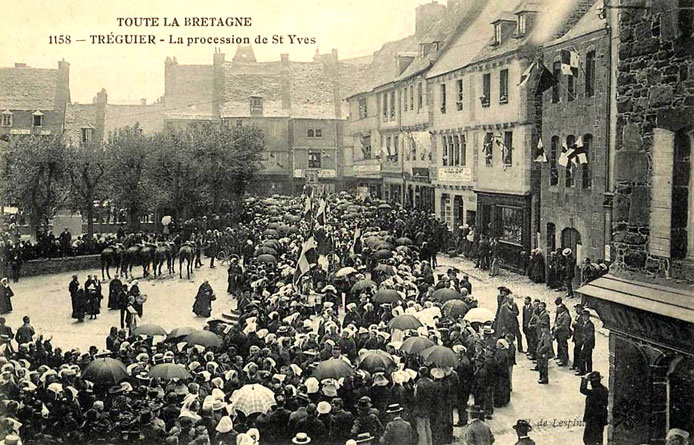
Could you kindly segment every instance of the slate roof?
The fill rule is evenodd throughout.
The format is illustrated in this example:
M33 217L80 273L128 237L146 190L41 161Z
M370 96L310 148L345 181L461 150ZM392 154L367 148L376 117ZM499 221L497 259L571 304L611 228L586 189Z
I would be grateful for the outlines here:
M0 68L0 108L14 110L54 110L55 104L58 75L58 69L48 69L24 67Z
M66 137L74 143L79 143L81 136L81 128L96 128L96 104L75 104L68 104L66 108L64 129Z
M431 51L423 56L419 53L405 70L394 80L398 81L403 80L420 73L433 66L436 61L444 54L455 39L455 38L476 21L487 4L487 0L471 0L468 2L464 3L462 7L455 11L448 11L443 19L434 24L430 30L419 42L430 42L437 41L442 43L438 51Z
M606 29L607 25L606 18L600 18L599 13L603 4L602 0L595 0L595 1L589 10L562 36L545 44L545 46L550 46L566 42L575 38L583 36L593 32Z
M431 78L450 72L468 65L489 47L492 51L501 50L506 51L510 45L518 44L520 39L505 38L505 44L501 45L502 48L491 46L494 34L493 21L499 17L501 11L505 9L513 9L519 4L519 0L487 0L479 3L470 11L475 13L474 18L470 17L470 23L464 27L459 27L457 31L446 46L443 53L428 72L426 77Z

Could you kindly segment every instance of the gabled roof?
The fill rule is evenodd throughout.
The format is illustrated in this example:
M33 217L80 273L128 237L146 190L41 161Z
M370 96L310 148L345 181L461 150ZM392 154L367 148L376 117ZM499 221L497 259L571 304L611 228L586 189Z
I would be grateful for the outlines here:
M514 22L516 21L516 17L514 13L510 11L501 11L492 21L491 23L496 23L502 21Z
M55 69L48 69L24 67L0 68L0 108L14 110L54 110L59 71Z
M493 41L494 30L491 22L499 17L499 10L512 9L519 5L519 0L489 0L480 3L475 11L474 18L470 16L470 23L463 27L459 27L457 32L446 46L442 54L427 74L427 78L432 78L466 66L471 63L482 50Z
M602 0L595 0L595 1L588 11L562 36L547 43L543 46L551 46L566 42L573 39L589 34L596 31L607 29L607 23L606 18L600 18L600 14L602 6Z
M430 33L421 41L439 41L443 43L437 51L431 51L423 56L420 52L406 69L394 80L398 81L403 80L420 73L431 67L463 31L473 24L477 19L487 3L487 0L470 0L457 10L449 11L444 18L432 26ZM435 35L437 40L431 40L430 34Z

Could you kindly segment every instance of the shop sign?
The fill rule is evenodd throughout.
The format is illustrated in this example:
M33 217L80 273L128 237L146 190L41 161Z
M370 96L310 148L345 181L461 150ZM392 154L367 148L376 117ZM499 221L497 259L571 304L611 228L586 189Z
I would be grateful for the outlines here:
M368 164L364 165L355 165L353 166L353 170L354 172L365 173L377 173L381 171L381 165L379 164Z
M472 175L471 168L467 167L442 167L438 169L438 181L459 182L472 182Z
M321 178L336 178L336 170L334 169L321 169L319 170L318 171L318 177Z
M412 170L412 176L415 181L424 182L429 182L429 168L413 167Z

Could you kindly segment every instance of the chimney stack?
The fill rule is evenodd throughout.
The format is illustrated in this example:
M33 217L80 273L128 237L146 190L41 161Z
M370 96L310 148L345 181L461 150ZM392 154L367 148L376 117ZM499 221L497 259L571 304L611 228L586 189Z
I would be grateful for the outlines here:
M105 133L105 120L107 101L107 91L103 87L101 91L97 92L96 99L96 112L95 139L99 142L103 141Z
M216 48L213 57L213 94L212 113L216 119L221 119L222 112L225 102L224 91L225 93L225 54L220 49Z
M70 64L64 60L58 61L58 72L56 90L54 103L55 109L65 112L67 104L71 102L70 96L69 73Z

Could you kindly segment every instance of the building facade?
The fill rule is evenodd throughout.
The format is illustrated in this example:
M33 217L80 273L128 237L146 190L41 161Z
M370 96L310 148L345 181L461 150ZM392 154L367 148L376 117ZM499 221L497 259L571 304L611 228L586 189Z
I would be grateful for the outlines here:
M608 182L608 143L609 129L606 123L610 101L609 91L610 55L606 19L600 18L598 9L593 8L580 19L565 35L544 45L542 57L543 64L551 71L557 83L543 94L542 107L542 154L535 146L535 168L541 168L539 246L546 255L558 249L571 248L579 266L585 258L593 262L604 257L609 247L608 207L604 206ZM586 157L571 157L565 165L561 160L563 151L580 150ZM562 67L562 55L575 58L574 66ZM580 284L580 271L576 270L576 284Z
M692 208L692 159L691 152L694 116L694 17L691 2L664 0L656 2L640 2L630 9L615 7L605 10L610 26L611 58L614 69L610 80L611 102L608 201L611 206L611 257L613 261L610 273L578 290L587 297L610 332L610 397L611 415L608 436L609 443L639 443L664 444L667 431L673 428L694 432L694 305L692 253Z

